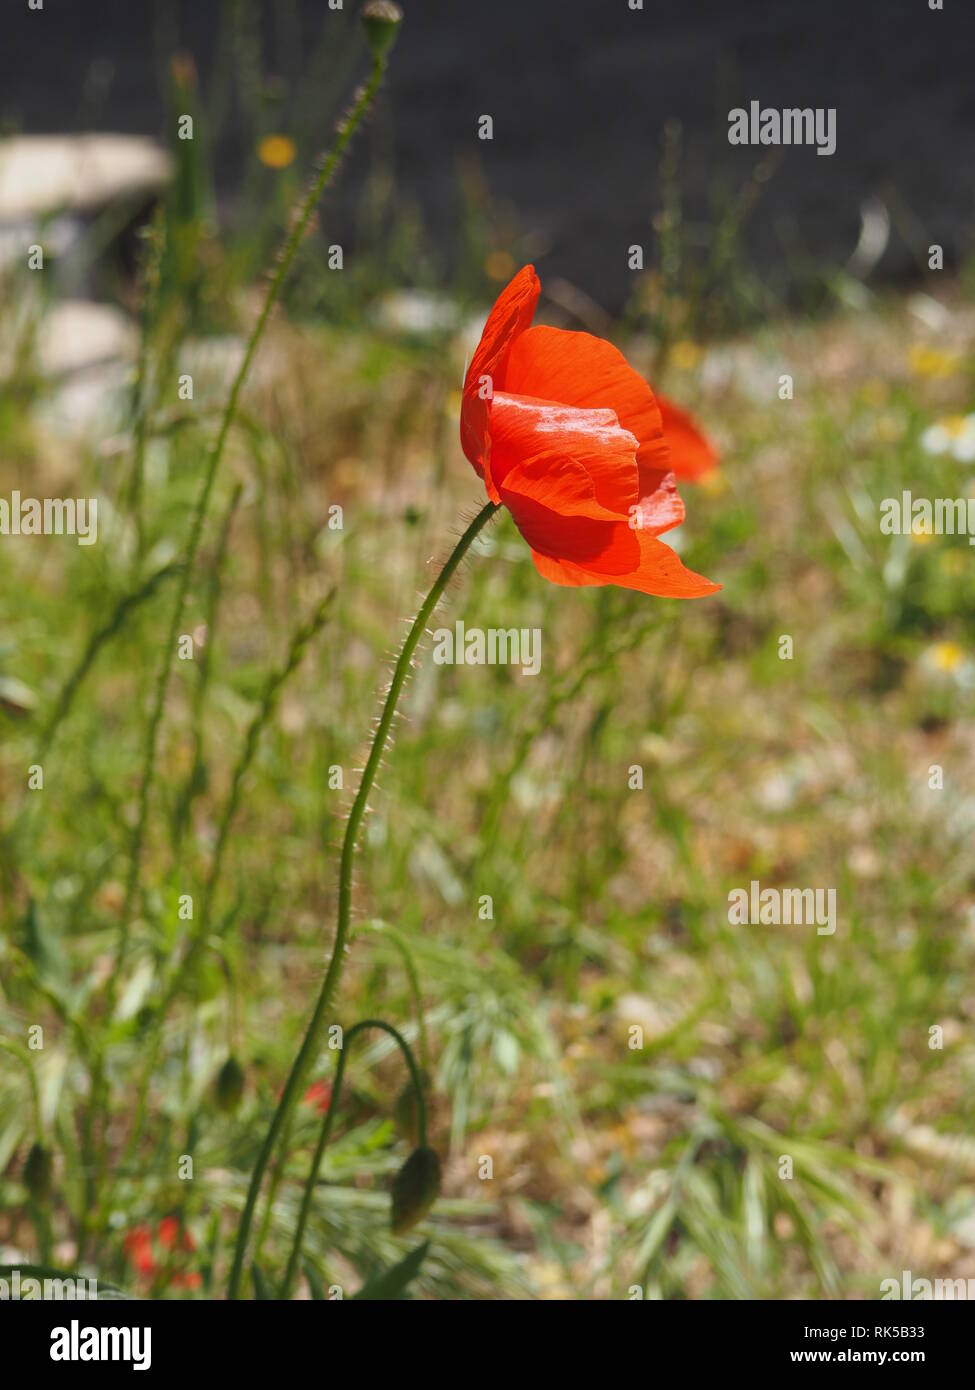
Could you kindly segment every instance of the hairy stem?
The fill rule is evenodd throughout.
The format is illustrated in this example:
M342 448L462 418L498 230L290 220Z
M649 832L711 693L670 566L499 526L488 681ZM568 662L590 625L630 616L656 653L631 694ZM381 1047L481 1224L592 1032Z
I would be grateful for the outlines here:
M342 1087L348 1046L356 1035L370 1027L385 1031L395 1040L403 1054L408 1067L417 1105L419 1147L426 1147L426 1109L422 1083L416 1063L408 1044L396 1028L382 1020L366 1019L356 1024L345 1034L340 1052L328 1108L322 1124L318 1142L306 1182L290 1257L279 1293L282 1299L289 1298L294 1277L301 1255L305 1229L323 1155L330 1137Z
M263 1178L278 1140L289 1119L301 1084L313 1059L343 967L350 924L353 865L359 831L416 647L445 589L479 532L498 508L493 502L485 505L464 532L427 595L407 635L398 658L346 828L340 862L337 925L332 951L313 1015L299 1049L252 1172L245 1206L240 1220L231 1275L228 1286L228 1298L238 1298L250 1230Z
M182 572L157 675L144 744L136 820L131 839L123 907L112 970L107 983L104 1016L107 1022L114 1014L119 984L127 955L147 827L150 795L155 774L159 736L171 667L211 496L228 437L237 413L240 395L271 313L321 197L352 138L372 104L385 71L385 59L375 57L371 75L340 124L334 145L322 162L298 208L271 275L261 311L248 339L243 358L232 385L219 428L208 456L204 479L195 507L185 550L181 558ZM101 1047L96 1052L90 1079L90 1109L106 1111L104 1064ZM97 1176L92 1174L86 1205L93 1210L97 1200Z
M245 352L231 388L218 432L208 457L204 479L194 511L182 563L183 568L157 678L146 735L138 800L138 812L131 845L123 914L117 946L115 966L107 988L108 1015L114 1008L118 979L125 961L147 823L149 798L155 770L158 739L173 654L177 643L192 574L211 496L242 389L273 308L320 199L352 137L372 103L386 67L380 59L374 63L372 75L339 127L338 137L310 185L280 253L268 284L263 307L248 339Z

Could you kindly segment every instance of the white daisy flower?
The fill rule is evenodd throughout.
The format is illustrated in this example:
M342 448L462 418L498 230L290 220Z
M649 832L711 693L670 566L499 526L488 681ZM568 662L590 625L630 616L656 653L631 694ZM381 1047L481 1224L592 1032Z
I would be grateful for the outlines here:
M945 417L924 430L921 436L921 445L926 452L939 455L948 454L958 462L967 463L975 463L975 413L964 416L958 415Z

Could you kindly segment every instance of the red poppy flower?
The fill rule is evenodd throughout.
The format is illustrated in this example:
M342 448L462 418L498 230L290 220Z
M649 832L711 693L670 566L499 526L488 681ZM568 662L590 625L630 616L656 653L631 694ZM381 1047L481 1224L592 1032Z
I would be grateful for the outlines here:
M132 1228L126 1235L123 1241L123 1251L136 1270L141 1274L150 1275L155 1272L156 1264L154 1256L152 1229L144 1224Z
M196 1244L189 1232L182 1228L178 1218L171 1215L160 1219L154 1234L152 1227L144 1224L133 1227L123 1239L123 1251L135 1270L148 1281L160 1280L164 1285L192 1289L199 1288L203 1281L198 1271L172 1270L170 1265L176 1252L193 1252ZM168 1252L159 1258L160 1251Z
M612 344L586 333L531 325L541 286L533 267L525 266L501 293L491 312L465 378L461 424L461 447L484 482L489 499L509 509L541 575L557 584L581 586L613 584L660 596L701 597L721 587L687 569L673 550L657 538L683 521L685 513L675 478L697 478L715 464L716 454L686 413L657 397Z
M195 1250L195 1243L190 1233L182 1229L179 1219L175 1216L170 1215L161 1219L157 1228L157 1237L160 1244L165 1248L170 1250L178 1248L191 1252Z
M688 481L696 481L716 467L718 460L717 450L701 431L688 413L660 394L656 394L656 401L660 408L665 441L670 451L670 466L676 477Z
M328 1110L331 1101L332 1087L330 1083L322 1079L311 1083L304 1094L302 1104L313 1105L319 1113L325 1114Z

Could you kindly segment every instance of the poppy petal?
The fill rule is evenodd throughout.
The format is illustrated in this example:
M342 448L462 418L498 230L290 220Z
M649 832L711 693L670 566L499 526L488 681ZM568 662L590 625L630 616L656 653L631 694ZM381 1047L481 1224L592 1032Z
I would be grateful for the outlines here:
M533 266L527 265L515 276L498 297L489 315L465 377L461 418L461 442L465 455L485 482L489 497L497 504L499 497L491 479L490 464L491 443L488 428L489 404L494 391L504 388L508 360L512 344L530 325L540 292L540 283Z
M551 582L567 586L597 586L609 583L659 597L690 598L703 597L718 591L723 587L686 568L675 552L663 542L641 532L635 532L641 554L636 569L623 575L608 576L567 560L560 560L532 549L532 558L539 573Z
M664 434L670 450L670 465L677 477L694 481L709 472L716 466L719 458L718 451L700 430L691 415L663 396L657 396L661 412Z
M557 492L565 492L563 510L595 516L608 514L626 515L638 502L638 481L635 455L637 438L621 427L612 409L583 409L568 405L496 392L490 413L492 479L497 487L503 487L510 473L521 461L543 458L550 460L554 471L561 461L572 460L581 466L585 477L576 470L561 470L552 482ZM587 504L594 500L599 506L595 510ZM580 494L573 501L571 494L575 489Z
M639 563L639 544L627 521L601 507L593 497L591 480L583 467L572 459L540 456L520 463L510 471L501 489L502 501L511 513L517 527L532 549L558 559L566 558L608 575L626 574Z
M641 498L633 513L632 525L637 529L652 536L657 536L683 523L686 514L683 502L677 490L676 480L673 473L669 473L661 481L656 490L647 497Z
M612 343L585 333L538 326L521 333L511 348L504 385L507 392L558 401L585 408L609 408L614 411L621 426L638 440L637 460L641 475L641 492L650 492L658 478L669 471L668 448L660 408L648 383L629 365L621 352ZM643 472L653 476L643 483Z
M580 517L568 518L531 500L515 495L505 494L505 501L520 532L532 551L559 564L574 566L595 577L582 582L622 583L640 564L640 546L636 535L624 521L609 522Z

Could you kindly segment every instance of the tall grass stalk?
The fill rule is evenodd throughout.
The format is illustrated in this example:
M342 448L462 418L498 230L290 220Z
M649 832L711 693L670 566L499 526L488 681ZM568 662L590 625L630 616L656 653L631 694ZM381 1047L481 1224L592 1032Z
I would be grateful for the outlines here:
M225 512L211 569L204 614L206 638L198 668L198 678L193 699L192 725L193 729L193 757L183 790L177 801L173 817L173 848L178 852L189 821L194 800L199 791L204 771L204 747L203 720L210 680L217 613L222 591L225 564L233 522L243 491L242 483L235 487Z
M165 245L165 232L161 204L152 224L146 234L146 245L143 263L143 288L140 339L133 393L133 407L135 430L132 472L129 487L130 505L136 528L136 566L140 568L145 550L145 531L143 515L143 500L150 405L149 377L151 336L157 312L162 278L162 262Z
M153 597L162 584L180 573L180 562L174 561L155 571L134 589L121 596L106 621L92 633L78 662L63 684L41 736L36 760L42 762L58 730L67 717L80 687L86 678L102 648L121 630L132 612Z
M40 734L34 761L43 764L57 733L69 714L79 690L92 668L101 651L122 629L131 613L154 595L163 582L175 576L180 569L177 561L161 567L134 589L122 595L116 602L109 617L91 634L77 663L63 683ZM12 866L16 858L12 848L13 838L18 828L22 829L31 811L37 811L38 805L35 799L20 811L17 821L0 831L0 870L9 903L13 901Z
M148 821L149 803L155 774L159 738L173 655L176 650L191 580L214 486L243 388L275 303L311 222L317 204L335 172L343 154L373 102L386 68L385 58L375 55L371 74L339 126L335 142L312 179L294 217L270 277L262 309L249 337L223 412L218 432L209 452L202 486L193 512L188 539L180 561L180 579L159 666L145 737L134 827L131 838L122 909L113 962L105 992L104 1017L107 1025L115 1012L119 984L126 963ZM107 1111L104 1048L95 1048L90 1071L89 1098L82 1126L88 1151L94 1148L94 1116ZM92 1170L87 1185L81 1230L89 1229L98 1205L98 1177Z
M217 435L209 453L204 479L196 504L183 557L183 569L158 672L152 707L147 727L138 799L138 813L132 837L124 903L113 971L108 989L109 1015L114 1008L117 983L125 964L148 816L149 799L155 771L159 734L173 655L176 648L193 569L211 496L229 433L237 413L240 394L282 286L310 224L317 203L331 179L348 144L372 104L385 71L385 60L375 59L370 77L339 126L337 139L312 180L299 208L272 272L262 309L246 343L244 355L232 385Z
M325 624L335 593L333 588L318 605L311 617L297 629L292 639L285 662L267 678L259 707L249 725L241 754L234 769L231 785L219 824L211 866L205 885L201 912L186 952L164 995L163 1013L179 992L205 939L231 828L240 805L243 784L257 750L261 735L274 713L282 688L301 661L307 647Z
M206 941L211 922L213 904L220 879L224 856L231 830L239 808L244 782L257 751L262 733L272 717L283 687L300 663L308 645L323 627L328 617L335 592L333 588L317 606L314 612L294 633L284 662L267 677L259 705L248 727L242 750L233 771L230 789L219 820L214 851L204 888L201 906L182 959L172 972L154 1017L152 1033L146 1044L146 1059L140 1079L133 1123L125 1148L121 1165L124 1170L133 1155L144 1125L149 1084L158 1057L164 1021L170 1007L181 992Z

